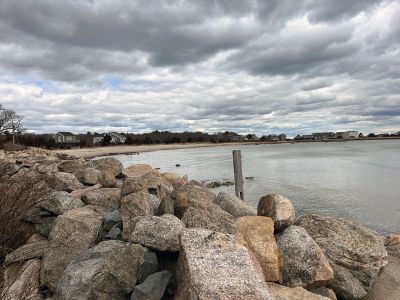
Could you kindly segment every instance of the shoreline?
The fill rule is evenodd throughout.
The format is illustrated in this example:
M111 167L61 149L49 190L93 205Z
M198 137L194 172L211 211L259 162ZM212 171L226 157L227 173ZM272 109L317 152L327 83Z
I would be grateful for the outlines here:
M233 145L233 146L258 145L265 144L269 145L286 144L316 143L356 142L369 141L377 141L398 140L399 138L371 138L367 139L341 140L313 141L285 141L269 142L263 141L241 142L215 143L198 143L176 144L162 144L140 145L124 145L104 146L88 148L80 148L66 149L52 150L57 153L62 153L82 158L89 159L105 156L137 154L147 152L170 150L187 149L193 148L214 147L228 146Z

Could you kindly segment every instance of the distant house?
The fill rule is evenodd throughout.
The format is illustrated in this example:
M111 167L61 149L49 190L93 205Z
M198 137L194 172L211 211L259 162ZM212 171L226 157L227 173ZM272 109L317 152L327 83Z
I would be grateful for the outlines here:
M251 141L256 141L260 139L255 135L257 134L249 134L246 136L246 140Z
M317 132L319 133L315 133L311 134L313 135L315 140L319 140L322 141L327 140L336 139L337 137L336 133L332 132Z
M343 132L337 132L336 135L337 133L337 138L342 139L358 139L359 135L360 134L356 131L347 131Z
M115 144L124 144L126 140L127 136L124 134L116 132L109 132L109 137L110 135L111 139L110 143Z
M217 133L217 137L218 141L225 142L237 142L244 141L244 137L234 132L231 132L227 131L225 132L219 132Z
M278 136L279 140L284 141L286 140L286 135L284 134L279 134Z
M104 139L104 134L100 134L94 133L96 134L84 134L80 136L80 139L81 143L88 147L92 147L98 145L100 145Z
M297 134L294 138L294 140L302 140L302 136L299 134Z
M304 135L303 134L302 139L306 141L310 141L314 140L314 136L312 135Z
M57 132L53 137L56 143L60 145L75 145L79 144L80 141L79 136L77 136L70 132Z
M278 135L274 134L269 134L271 135L266 136L266 140L269 141L279 141L279 139Z

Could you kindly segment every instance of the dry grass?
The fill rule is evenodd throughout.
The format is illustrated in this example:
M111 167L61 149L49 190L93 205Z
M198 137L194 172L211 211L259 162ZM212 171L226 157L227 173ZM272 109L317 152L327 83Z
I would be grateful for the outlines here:
M43 176L31 173L27 173L13 178L1 178L0 181L0 264L0 271L4 271L3 263L6 255L24 244L32 232L31 226L22 220L27 211L39 203L42 197L49 192L49 188ZM0 291L3 284L3 272L0 273Z

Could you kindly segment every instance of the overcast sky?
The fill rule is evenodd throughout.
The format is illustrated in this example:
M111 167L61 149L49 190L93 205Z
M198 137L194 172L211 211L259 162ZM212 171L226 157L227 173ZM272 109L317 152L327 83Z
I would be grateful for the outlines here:
M284 132L290 136L318 131L358 130L365 132L394 132L400 130L400 1L350 0L134 0L34 0L30 1L0 0L0 103L24 115L26 128L38 132L72 131L77 132L113 130L127 132L145 132L154 130L193 131L198 130L212 132L231 130L241 133L267 134Z

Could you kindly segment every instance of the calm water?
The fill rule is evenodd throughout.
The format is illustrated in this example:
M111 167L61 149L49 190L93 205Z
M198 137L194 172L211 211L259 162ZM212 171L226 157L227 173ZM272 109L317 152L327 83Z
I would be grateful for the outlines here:
M115 156L127 166L138 163L144 163L161 168L161 172L172 172L188 175L190 179L201 181L220 181L226 179L233 181L232 149L242 149L243 176L253 176L254 180L245 180L244 191L246 200L256 207L259 197L271 193L278 193L286 196L293 202L298 216L307 213L314 212L358 220L365 225L382 233L400 232L400 139L389 141L368 141L329 143L315 143L231 146L160 151L144 153L137 155L121 155ZM234 186L212 189L217 193L220 189L234 193ZM174 167L177 163L182 164L180 168Z

